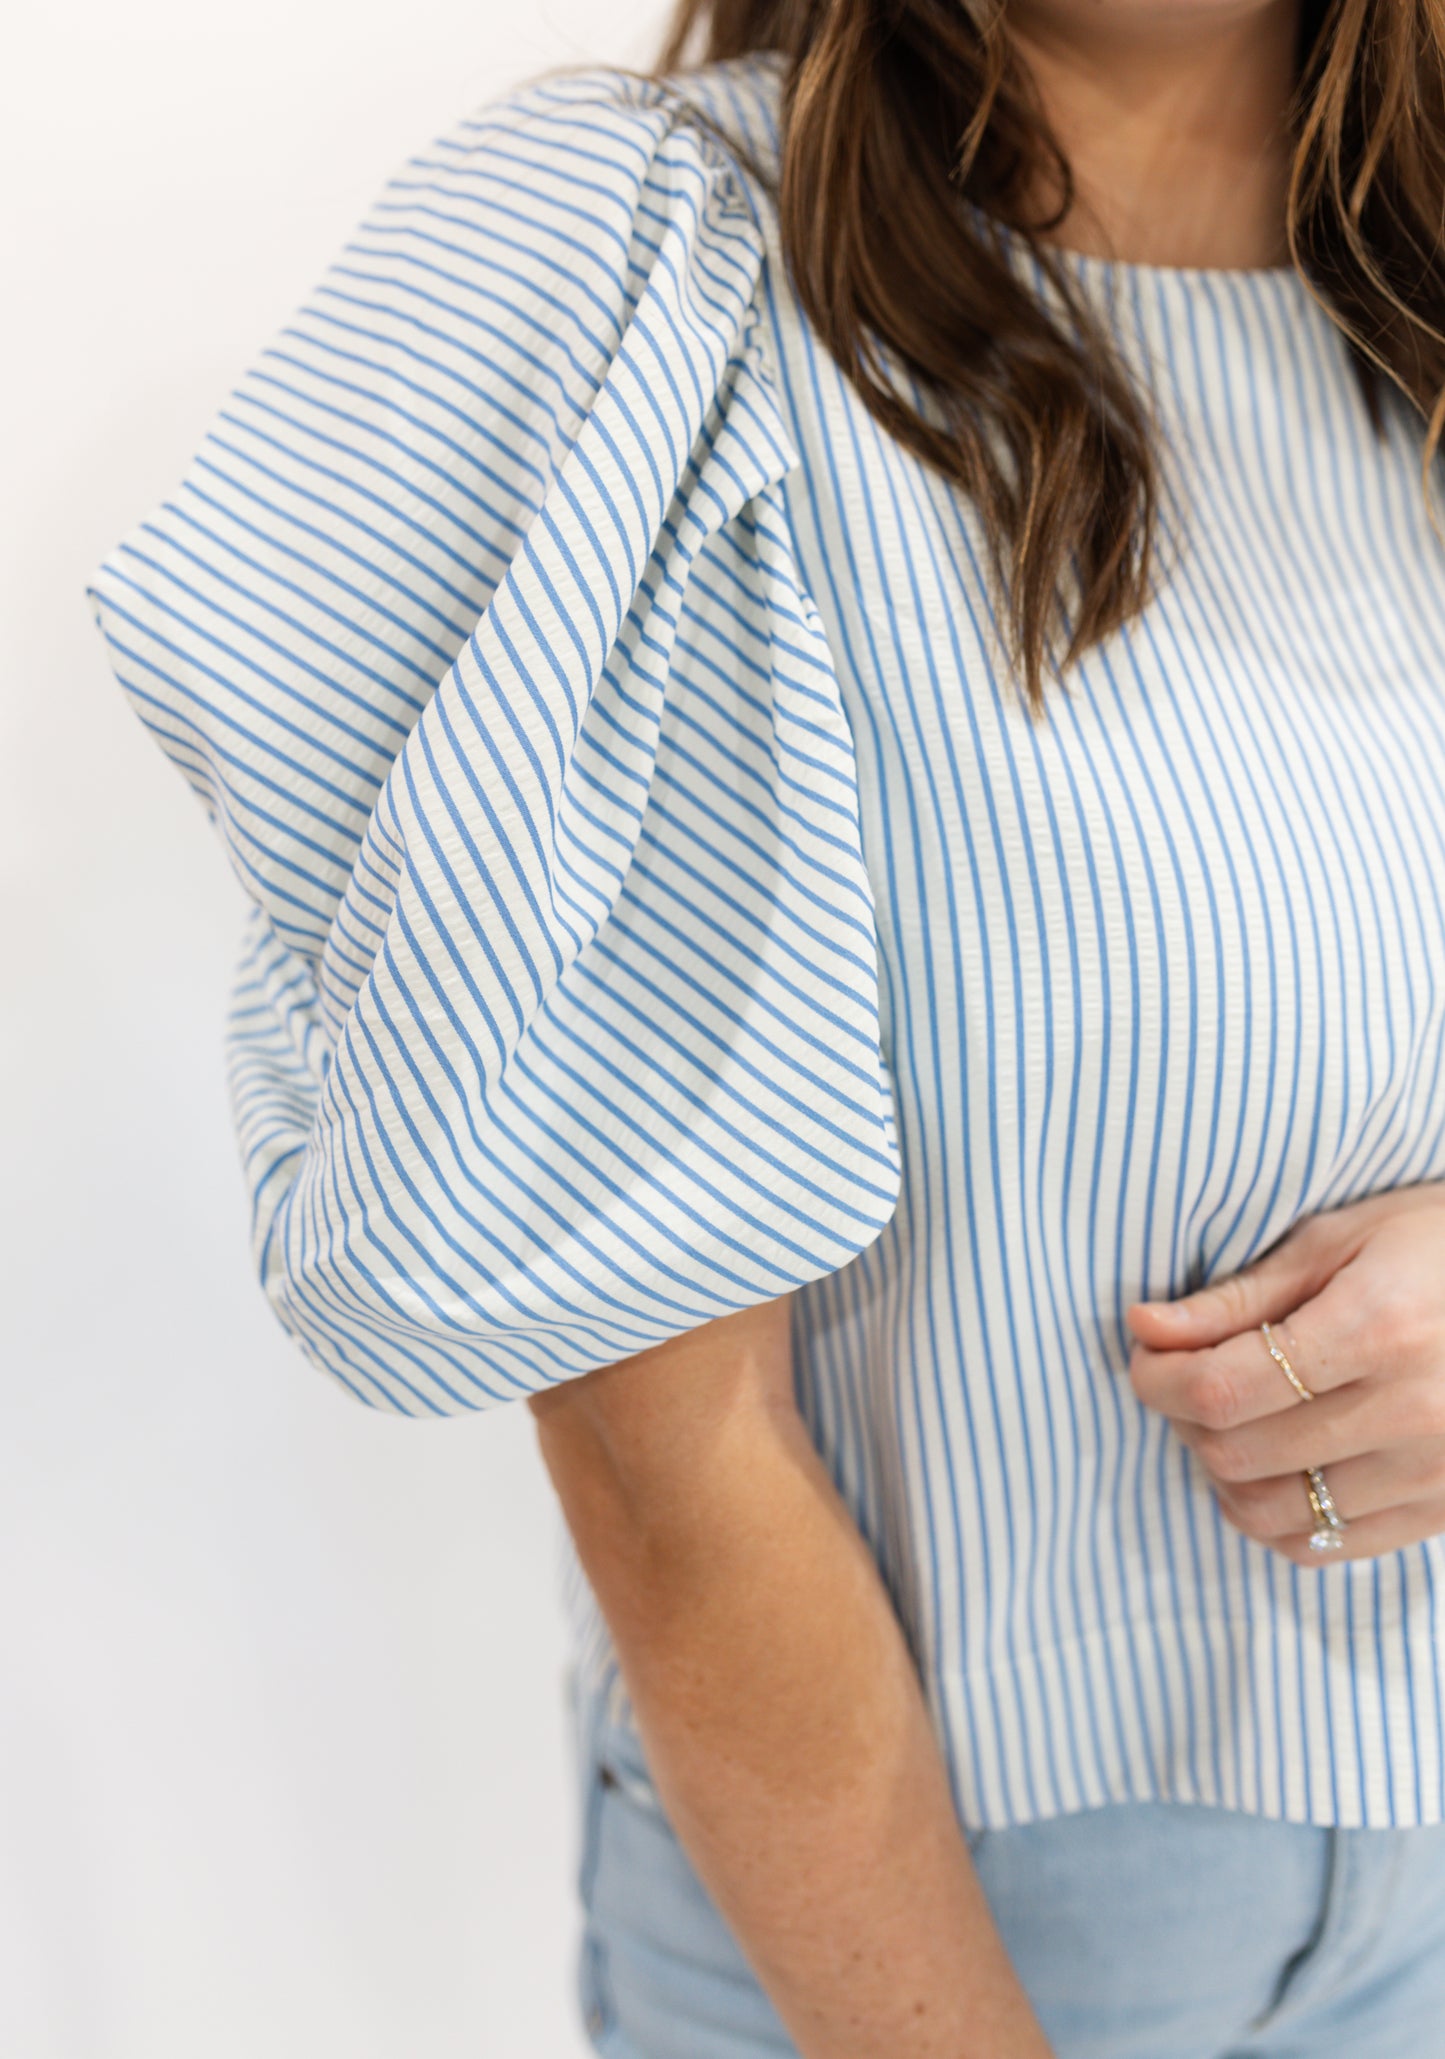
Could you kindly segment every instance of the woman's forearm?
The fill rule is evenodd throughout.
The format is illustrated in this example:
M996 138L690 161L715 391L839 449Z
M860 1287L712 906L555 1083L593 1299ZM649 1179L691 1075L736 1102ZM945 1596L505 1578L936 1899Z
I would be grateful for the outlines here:
M1005 1954L968 1858L915 1671L875 1565L775 1374L745 1360L786 1350L786 1333L767 1319L732 1318L596 1377L601 1408L539 1409L543 1449L586 1569L611 1628L655 1780L677 1833L806 2059L1044 2059L1049 2051Z

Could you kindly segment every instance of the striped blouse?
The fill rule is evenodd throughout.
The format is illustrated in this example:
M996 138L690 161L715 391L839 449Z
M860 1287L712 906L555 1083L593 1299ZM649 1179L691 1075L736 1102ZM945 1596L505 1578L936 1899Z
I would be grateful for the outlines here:
M996 1827L1115 1800L1172 1796L1314 1823L1399 1824L1445 1818L1441 1541L1375 1560L1298 1569L1227 1527L1191 1454L1131 1393L1124 1308L1234 1272L1306 1214L1445 1171L1445 558L1421 502L1418 424L1392 399L1376 437L1338 333L1294 273L1165 270L1070 258L1157 406L1167 469L1159 590L1143 615L1089 654L1032 724L998 654L972 508L878 426L818 343L788 285L772 203L699 106L767 163L775 154L781 60L763 55L659 85L607 68L528 85L465 119L407 166L223 408L177 491L98 568L91 597L122 687L207 808L252 903L229 1029L234 1104L264 1291L305 1356L369 1406L425 1418L490 1407L793 1289L800 1405L884 1577L918 1664L964 1822ZM573 1564L581 1672L626 1704L604 1626Z

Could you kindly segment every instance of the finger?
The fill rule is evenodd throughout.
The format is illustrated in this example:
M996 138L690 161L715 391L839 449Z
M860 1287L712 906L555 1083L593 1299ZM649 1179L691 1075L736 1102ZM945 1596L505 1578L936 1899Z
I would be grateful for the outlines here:
M1358 1243L1360 1232L1326 1214L1304 1219L1265 1253L1244 1268L1174 1301L1138 1301L1125 1310L1126 1320L1141 1344L1156 1350L1198 1349L1281 1317L1317 1292Z
M1339 1548L1322 1553L1310 1547L1307 1531L1275 1541L1269 1548L1300 1565L1319 1569L1341 1561L1383 1556L1445 1533L1445 1497L1413 1503L1350 1522L1342 1535Z
M1157 1353L1137 1345L1129 1361L1130 1380L1141 1402L1172 1419L1222 1431L1305 1404L1271 1353L1260 1329L1254 1328L1211 1347ZM1337 1334L1315 1311L1318 1297L1292 1318L1271 1323L1271 1336L1315 1399L1359 1375L1357 1363L1342 1363Z
M1158 1353L1137 1345L1128 1364L1131 1381L1142 1402L1173 1419L1215 1429L1226 1429L1303 1404L1257 1327L1207 1347ZM1271 1320L1271 1336L1311 1395L1317 1398L1353 1382L1402 1377L1411 1367L1381 1312L1381 1295L1366 1276L1367 1258L1344 1263L1317 1291L1286 1316Z
M1445 1501L1445 1438L1416 1441L1387 1452L1373 1452L1330 1466L1328 1484L1339 1512L1348 1522L1421 1501ZM1214 1489L1223 1514L1240 1532L1261 1542L1272 1542L1313 1528L1313 1516L1303 1472L1259 1480L1219 1485Z
M1326 1467L1376 1451L1388 1451L1405 1443L1445 1436L1445 1383L1433 1376L1404 1380L1350 1384L1315 1400L1222 1432L1179 1421L1175 1431L1215 1480L1226 1485L1271 1478L1315 1466Z

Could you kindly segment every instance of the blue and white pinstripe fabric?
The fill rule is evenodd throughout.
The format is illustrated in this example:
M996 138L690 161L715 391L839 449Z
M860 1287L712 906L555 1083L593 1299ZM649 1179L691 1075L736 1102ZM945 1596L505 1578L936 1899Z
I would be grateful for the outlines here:
M1301 1572L1227 1529L1190 1457L1129 1391L1124 1306L1235 1270L1302 1216L1391 1184L1445 1176L1445 561L1418 492L1418 429L1397 406L1376 442L1336 332L1292 274L1183 273L1074 261L1158 405L1173 468L1159 592L1142 618L1092 654L1031 726L999 661L973 511L878 429L814 339L789 289L767 197L688 109L702 104L765 160L776 150L778 64L768 57L711 68L671 91L604 70L541 82L481 111L411 163L229 403L175 496L105 561L92 595L122 685L208 807L254 904L230 1033L235 1099L266 1292L306 1355L375 1407L442 1416L528 1392L794 1286L799 1390L813 1432L883 1570L918 1659L966 1822L1000 1825L1116 1799L1168 1795L1316 1822L1401 1823L1445 1818L1439 1547ZM576 1580L583 1671L624 1699L595 1604Z
M777 484L795 461L758 356L759 232L725 169L665 107L623 107L587 81L529 95L461 127L398 179L310 302L231 400L180 493L108 561L95 591L125 686L214 813L256 906L233 1027L234 1089L263 1279L282 1319L312 1357L377 1406L429 1414L485 1405L606 1362L846 1261L892 1213L898 1168L877 1036L874 948L847 730L817 614L804 605Z

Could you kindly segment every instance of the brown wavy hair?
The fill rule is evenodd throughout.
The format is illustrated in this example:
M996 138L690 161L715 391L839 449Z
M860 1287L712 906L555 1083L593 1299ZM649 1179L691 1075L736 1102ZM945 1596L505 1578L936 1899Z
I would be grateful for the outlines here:
M1144 606L1151 586L1160 482L1148 404L1042 236L1062 222L1074 200L1073 175L1007 30L1008 0L679 0L651 76L770 50L786 57L781 167L775 190L788 269L808 318L871 412L892 435L963 490L979 511L989 554L998 622L1032 714L1042 709L1046 669L1055 677ZM1382 377L1408 396L1425 420L1421 483L1427 498L1445 405L1445 0L1301 0L1287 213L1289 258L1345 334L1377 433L1383 429ZM1051 313L959 196L1028 240L1062 304ZM879 349L909 371L929 406L915 407ZM1041 192L1058 198L1047 220L1028 214Z

